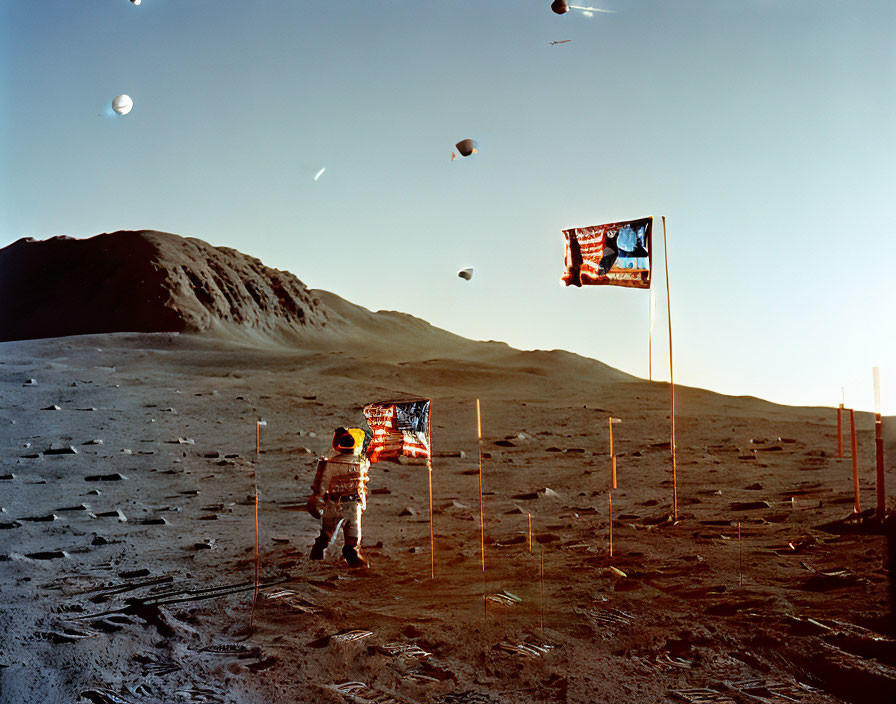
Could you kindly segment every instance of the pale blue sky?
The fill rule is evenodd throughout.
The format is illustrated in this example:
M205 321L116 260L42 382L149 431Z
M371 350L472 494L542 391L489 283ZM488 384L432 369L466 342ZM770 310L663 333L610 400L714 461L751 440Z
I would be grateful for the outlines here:
M796 404L836 404L845 384L848 404L872 408L871 366L881 365L886 413L896 413L896 325L893 321L896 234L891 215L896 185L896 3L888 0L613 0L592 3L616 14L554 16L547 0L446 1L146 0L137 8L126 0L4 0L0 5L0 247L24 236L87 236L120 229L153 228L236 248L366 307L403 310L471 338L503 340L522 348L563 348L597 358L636 375L647 376L648 292L608 288L563 289L563 229L652 215L668 217L676 382ZM654 376L667 379L664 288L659 287ZM452 145L465 136L479 140L480 154L451 163ZM113 117L109 102L121 92L135 100L130 116ZM467 265L477 270L470 283L455 277Z

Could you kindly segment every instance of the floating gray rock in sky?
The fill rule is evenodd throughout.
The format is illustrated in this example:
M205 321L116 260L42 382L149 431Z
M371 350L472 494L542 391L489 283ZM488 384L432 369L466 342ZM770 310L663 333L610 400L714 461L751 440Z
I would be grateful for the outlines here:
M475 146L475 142L471 139L465 139L460 141L455 145L461 155L465 157L477 152L477 150Z

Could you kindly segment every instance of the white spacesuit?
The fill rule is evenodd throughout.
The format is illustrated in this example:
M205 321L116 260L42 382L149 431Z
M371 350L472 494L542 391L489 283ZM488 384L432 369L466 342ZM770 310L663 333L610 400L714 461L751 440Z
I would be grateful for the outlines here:
M334 433L333 448L319 460L307 508L310 515L321 519L321 528L310 554L312 560L321 560L341 525L344 533L344 545L342 553L350 567L367 567L366 563L359 550L361 539L361 518L366 505L366 486L368 479L369 460L362 455L364 436L363 430L356 428L347 429L339 427Z

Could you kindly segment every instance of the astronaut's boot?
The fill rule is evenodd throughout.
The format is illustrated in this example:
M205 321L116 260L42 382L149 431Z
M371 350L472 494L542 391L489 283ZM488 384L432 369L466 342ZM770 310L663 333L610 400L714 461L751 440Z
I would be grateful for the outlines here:
M364 568L368 567L368 564L364 558L360 555L359 547L356 542L347 540L346 543L342 549L342 553L346 560L350 568Z
M311 560L324 560L324 553L329 541L320 535L316 540L310 552L309 556Z

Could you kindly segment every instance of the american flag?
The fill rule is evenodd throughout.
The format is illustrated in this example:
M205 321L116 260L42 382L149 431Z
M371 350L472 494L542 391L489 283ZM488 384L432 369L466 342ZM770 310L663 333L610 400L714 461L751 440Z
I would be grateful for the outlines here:
M650 288L652 253L652 217L619 222L595 226L563 230L565 237L565 271L561 279L567 286L598 285L615 285L636 288Z
M367 449L367 455L371 463L381 460L397 460L402 456L427 459L430 457L429 432L430 399L408 401L390 401L370 404L364 407L364 414L373 434Z

